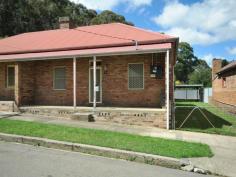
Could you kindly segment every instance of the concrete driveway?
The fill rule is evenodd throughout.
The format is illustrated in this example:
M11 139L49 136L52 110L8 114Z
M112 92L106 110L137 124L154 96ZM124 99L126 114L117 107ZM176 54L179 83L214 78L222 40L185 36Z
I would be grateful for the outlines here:
M24 115L20 115L12 116L12 115L7 118L21 120L42 122L52 124L58 124L76 127L80 127L97 129L106 130L136 134L147 136L167 138L174 139L204 143L209 145L215 155L211 158L192 158L187 160L191 161L193 165L204 169L209 170L214 173L226 176L230 176L235 177L236 175L236 137L225 136L210 134L192 132L184 131L169 131L162 129L151 127L131 126L123 125L108 123L98 122L92 123L79 121L60 119L55 118L51 117L39 116Z

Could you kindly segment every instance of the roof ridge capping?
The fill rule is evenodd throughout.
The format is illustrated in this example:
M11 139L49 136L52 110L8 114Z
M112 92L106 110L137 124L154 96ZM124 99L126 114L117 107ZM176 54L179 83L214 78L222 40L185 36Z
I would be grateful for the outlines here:
M157 34L158 33L160 35L165 36L169 38L178 39L178 37L175 37L167 34L163 34L159 32L147 29L142 28L135 26L128 25L118 22L116 23L110 23L113 24L117 24L125 26L125 27L134 28L138 30L150 33Z
M128 25L123 23L117 22L113 22L111 23L101 24L97 25L81 26L75 28L75 29L82 28L89 28L99 26L117 25L124 26L124 27L133 29L141 31L147 33L151 33L155 35L157 35L157 34L167 38L168 39L172 39L177 40L180 38L172 36L167 34L163 34L159 32L150 30L149 29L145 29L135 26Z

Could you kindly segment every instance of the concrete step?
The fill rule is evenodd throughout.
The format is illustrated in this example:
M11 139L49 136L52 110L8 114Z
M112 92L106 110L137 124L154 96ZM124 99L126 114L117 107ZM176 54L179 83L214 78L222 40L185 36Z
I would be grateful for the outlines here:
M78 112L76 113L75 113L71 115L71 119L75 120L84 121L90 122L94 122L94 117L92 113L90 112Z
M0 101L0 111L3 112L13 112L18 111L18 110L17 106L16 106L14 101Z

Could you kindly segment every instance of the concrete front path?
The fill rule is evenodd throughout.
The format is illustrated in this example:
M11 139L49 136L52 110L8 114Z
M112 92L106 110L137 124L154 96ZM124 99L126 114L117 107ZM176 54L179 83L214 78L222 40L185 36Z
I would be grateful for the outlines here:
M106 130L136 134L147 136L167 138L174 139L198 142L204 143L209 145L215 155L211 158L194 158L188 159L192 164L196 166L204 169L209 170L214 173L226 176L236 176L236 137L224 136L211 134L199 133L183 131L177 131L175 130L169 131L157 128L151 127L130 126L111 123L96 122L92 123L79 121L60 119L55 118L51 117L40 116L22 115L1 115L0 113L0 117L4 118L20 120L42 122L52 124L57 124L78 127L97 129Z

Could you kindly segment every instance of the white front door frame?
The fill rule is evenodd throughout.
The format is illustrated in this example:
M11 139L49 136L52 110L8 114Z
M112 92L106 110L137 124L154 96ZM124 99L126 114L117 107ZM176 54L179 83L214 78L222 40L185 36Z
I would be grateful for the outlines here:
M99 87L100 91L100 101L96 100L96 103L102 103L102 67L101 66L97 66L96 69L96 70L100 70L100 89ZM91 84L91 70L95 70L93 69L95 68L91 67L89 69L89 103L93 103L93 98L91 98L91 87L95 87L92 85Z

